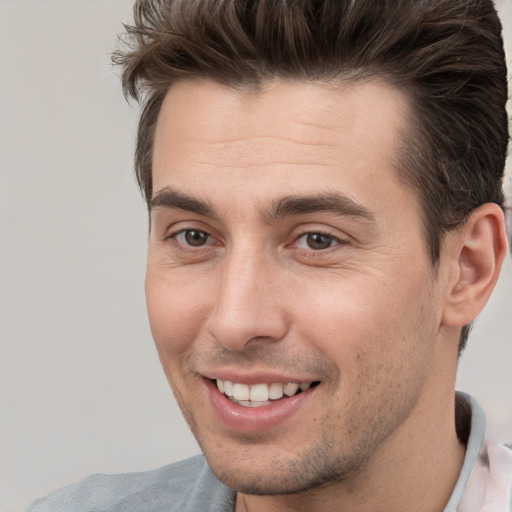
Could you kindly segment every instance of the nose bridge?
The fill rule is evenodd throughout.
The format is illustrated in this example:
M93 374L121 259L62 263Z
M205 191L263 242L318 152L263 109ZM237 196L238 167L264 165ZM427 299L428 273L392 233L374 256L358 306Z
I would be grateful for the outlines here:
M208 331L219 343L230 350L236 351L243 350L249 343L275 341L283 337L286 331L286 322L276 294L277 290L276 284L272 278L275 273L274 267L276 263L260 249L248 246L232 249L222 264L222 270L218 276L218 293L208 321Z

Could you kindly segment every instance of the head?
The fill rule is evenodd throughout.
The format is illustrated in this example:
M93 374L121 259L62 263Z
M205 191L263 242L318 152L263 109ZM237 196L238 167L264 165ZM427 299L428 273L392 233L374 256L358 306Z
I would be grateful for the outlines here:
M123 66L123 84L126 95L142 100L143 108L139 125L135 163L137 180L149 206L152 196L152 161L155 127L162 103L170 86L183 79L207 78L234 88L259 88L263 82L276 79L337 84L354 83L377 77L407 94L411 105L406 132L402 136L395 169L401 179L415 190L421 200L426 248L435 267L445 232L461 226L475 208L488 201L503 206L502 180L508 137L508 121L506 113L507 83L500 23L491 0L449 0L384 2L337 0L287 2L283 1L191 0L141 0L134 5L135 24L127 29L129 47L115 55L115 61ZM470 329L468 325L461 331L460 352L464 349Z
M504 237L496 211L502 203L501 183L507 139L506 79L499 24L492 3L479 0L393 1L302 1L137 1L134 26L128 28L132 46L115 57L124 67L125 92L143 101L136 157L137 176L152 215L147 281L147 292L151 326L164 368L188 421L216 473L232 487L253 494L295 493L359 471L398 433L435 430L424 418L453 392L458 336L466 317L456 303L446 314L446 289L474 290L475 276L485 275L486 286L478 288L478 304L485 302L500 267L481 257L483 245L496 247L502 261ZM270 393L282 394L286 383L305 384L304 392L272 403ZM461 268L454 268L455 252L464 252ZM262 402L251 413L246 402ZM235 405L223 395L234 392Z

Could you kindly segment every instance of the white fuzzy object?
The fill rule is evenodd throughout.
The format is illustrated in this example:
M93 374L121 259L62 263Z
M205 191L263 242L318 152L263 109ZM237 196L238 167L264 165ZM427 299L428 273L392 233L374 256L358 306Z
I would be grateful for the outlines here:
M472 472L457 512L512 512L512 451L507 447L501 444L493 444L484 444L480 452L478 460Z

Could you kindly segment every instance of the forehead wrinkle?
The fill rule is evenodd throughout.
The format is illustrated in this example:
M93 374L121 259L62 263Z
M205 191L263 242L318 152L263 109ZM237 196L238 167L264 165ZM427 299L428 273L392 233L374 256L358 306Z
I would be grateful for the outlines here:
M215 140L211 138L202 142L200 158L207 159L204 163L208 164L213 161L220 162L224 165L238 165L245 164L250 160L253 166L264 161L281 161L285 163L299 163L305 161L314 163L331 162L336 162L338 157L339 142L329 139L329 137L317 134L306 137L295 137L291 134L285 135L247 135L241 134L235 137L220 137ZM195 139L200 142L199 138Z
M235 146L245 145L254 146L268 147L269 143L281 148L284 144L293 146L317 147L321 150L324 148L335 148L339 145L335 142L330 143L326 141L324 136L318 135L312 136L308 138L304 137L296 137L280 135L254 135L246 136L242 135L230 138L223 137L216 140L212 138L208 139L195 138L201 141L205 140L213 147L216 152L220 146L220 150L229 149ZM253 144L257 142L259 144Z

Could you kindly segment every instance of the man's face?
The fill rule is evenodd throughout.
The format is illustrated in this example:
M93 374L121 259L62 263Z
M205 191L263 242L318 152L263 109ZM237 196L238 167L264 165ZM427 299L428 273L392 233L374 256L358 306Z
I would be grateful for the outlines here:
M166 97L158 121L154 151L152 220L146 286L150 322L162 365L185 416L217 476L233 489L254 494L280 494L294 492L360 472L377 460L384 447L417 425L437 384L434 375L437 334L441 317L438 285L424 243L419 202L411 190L399 181L394 166L398 153L398 132L405 129L407 101L399 92L375 80L335 90L319 84L269 83L260 91L237 91L205 81L175 83ZM219 391L217 384L233 395L231 399Z

